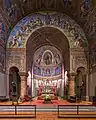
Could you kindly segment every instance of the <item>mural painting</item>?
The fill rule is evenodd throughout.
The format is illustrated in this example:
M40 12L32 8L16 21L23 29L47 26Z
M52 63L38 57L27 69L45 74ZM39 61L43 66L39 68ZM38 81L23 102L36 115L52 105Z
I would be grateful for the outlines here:
M47 46L44 46L40 48L35 52L34 56L34 60L33 73L35 75L37 75L43 78L43 77L47 77L47 78L51 76L52 77L54 77L62 74L62 57L58 49L52 46L45 45Z
M82 42L85 46L86 48L87 44L87 40L83 31L80 27L80 26L75 23L75 21L74 21L70 18L64 14L59 13L55 12L50 12L52 13L48 12L47 13L45 12L41 12L39 13L35 13L24 18L16 25L12 31L11 30L10 36L8 40L8 45L7 43L8 48L25 48L27 40L34 30L35 29L39 29L40 27L47 26L47 25L53 27L51 26L56 27L62 29L62 30L65 34L65 36L70 37L73 39L70 42L73 44L70 46L75 47L82 47L81 44ZM81 38L80 45L76 46L75 43L76 42L80 39L78 38Z
M4 7L6 14L7 18L11 25L14 25L18 19L19 17L20 19L21 14L17 5L14 0L3 0L4 6Z

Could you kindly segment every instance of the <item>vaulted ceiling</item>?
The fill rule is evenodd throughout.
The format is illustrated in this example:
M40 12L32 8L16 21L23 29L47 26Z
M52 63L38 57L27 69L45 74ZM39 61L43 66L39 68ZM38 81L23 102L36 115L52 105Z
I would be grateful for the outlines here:
M32 33L31 35L27 42L26 47L27 63L27 69L32 69L30 68L32 63L31 63L33 59L34 54L36 51L37 50L41 47L45 45L45 46L48 45L56 47L60 52L62 56L64 61L63 62L65 63L65 67L68 71L70 63L69 62L69 55L70 57L69 52L69 45L68 40L64 35L62 32L55 28L49 27L45 27L41 28ZM30 60L31 58L31 62Z

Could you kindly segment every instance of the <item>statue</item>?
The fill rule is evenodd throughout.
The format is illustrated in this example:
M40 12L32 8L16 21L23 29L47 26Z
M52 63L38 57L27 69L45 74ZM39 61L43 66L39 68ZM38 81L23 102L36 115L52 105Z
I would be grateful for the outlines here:
M67 77L68 73L69 72L65 71L65 85L69 84L68 83L68 75Z
M28 86L31 87L31 73L32 72L28 71L27 83Z

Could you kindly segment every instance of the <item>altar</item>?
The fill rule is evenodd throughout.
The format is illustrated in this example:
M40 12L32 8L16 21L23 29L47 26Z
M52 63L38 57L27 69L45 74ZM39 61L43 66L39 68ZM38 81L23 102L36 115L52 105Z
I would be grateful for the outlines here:
M56 95L56 86L40 86L39 90L39 94L38 99L40 100L44 100L47 94L48 95L49 95L51 100L55 100L53 99L57 100L58 99Z

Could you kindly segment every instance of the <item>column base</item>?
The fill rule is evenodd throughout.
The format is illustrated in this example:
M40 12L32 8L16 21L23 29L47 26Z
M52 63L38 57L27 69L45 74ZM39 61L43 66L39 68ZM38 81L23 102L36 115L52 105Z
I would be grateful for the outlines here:
M68 101L71 102L76 103L76 100L77 102L76 96L69 96Z

